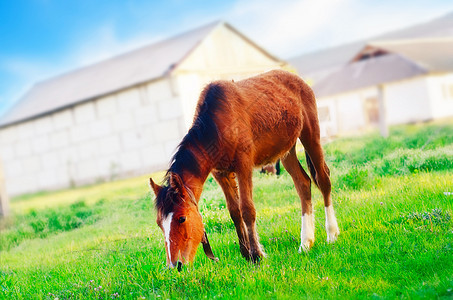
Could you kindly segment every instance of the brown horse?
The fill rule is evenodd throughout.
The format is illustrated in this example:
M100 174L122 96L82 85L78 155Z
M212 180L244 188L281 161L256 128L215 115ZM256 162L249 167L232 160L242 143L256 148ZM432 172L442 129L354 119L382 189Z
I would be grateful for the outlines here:
M292 178L301 201L302 210L301 243L299 251L308 251L314 243L314 219L311 198L311 180L300 164L296 155L295 147L298 137L304 146L308 165L313 180L322 192L325 206L327 241L334 242L337 238L339 231L331 200L331 186L328 167L325 162L320 142L320 135L315 97L309 86L297 76L284 71L275 70L237 82L223 81L214 82L206 86L200 96L192 126L178 147L165 178L163 186L159 186L150 178L150 184L156 196L157 223L164 233L168 266L180 266L185 263L193 261L198 245L201 241L206 254L212 259L216 259L212 253L198 209L198 204L204 183L211 172L223 190L228 208L239 238L240 252L245 258L256 262L265 255L257 234L255 225L256 213L252 197L252 176L253 168L274 162L280 158L284 166Z

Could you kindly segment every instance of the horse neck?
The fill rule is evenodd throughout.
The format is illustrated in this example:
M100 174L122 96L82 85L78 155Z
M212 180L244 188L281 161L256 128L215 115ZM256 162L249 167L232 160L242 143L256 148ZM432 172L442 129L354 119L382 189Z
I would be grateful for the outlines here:
M189 170L184 170L179 174L182 179L184 183L192 192L197 202L199 201L202 192L203 186L209 174L213 168L213 164L207 155L199 150L192 148L191 150L197 160L197 164L200 168L199 173L195 174Z
M207 175L203 178L194 177L187 173L183 173L182 177L181 175L183 181L186 186L193 194L197 202L197 204L200 198L204 183L207 177Z

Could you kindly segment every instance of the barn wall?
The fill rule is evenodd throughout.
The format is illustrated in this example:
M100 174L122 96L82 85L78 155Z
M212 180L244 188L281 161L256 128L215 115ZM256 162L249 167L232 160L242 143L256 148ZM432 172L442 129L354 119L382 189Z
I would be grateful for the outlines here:
M451 116L453 115L453 75L443 75L441 76L419 77L383 85L383 89L387 120L388 125L404 124L413 122L417 122ZM322 98L318 99L318 109L320 110L324 107L328 107L330 114L330 121L320 121L321 129L321 133L327 136L336 134L340 135L373 127L373 125L368 123L364 106L366 99L377 97L377 87L372 87L367 89L359 90L349 93ZM450 94L448 86L452 89Z
M126 90L30 121L0 129L0 156L3 161L7 190L10 195L14 195L79 185L128 175L148 173L165 167L184 132L183 113L180 100L172 91L169 81L165 79Z
M430 104L430 97L426 77L418 77L413 79L395 82L395 83L385 85L385 89L384 95L386 103L387 115L387 121L389 125L409 123L433 119Z
M275 68L276 65L282 65L281 61L276 60L224 25L220 25L213 30L200 44L177 68L177 72L182 72L189 71L216 77L220 80L226 74L246 74L251 75Z
M431 109L433 118L445 118L453 116L453 73L443 74L433 75L428 78L428 83Z
M191 124L197 100L202 89L208 82L219 79L237 80L270 70L285 67L285 63L270 56L231 29L227 25L221 24L211 31L198 46L164 79L146 84L88 102L41 118L0 129L0 156L4 161L6 183L9 193L13 195L67 187L130 175L142 174L165 168L168 164L171 155Z
M365 112L364 101L369 98L373 98L377 97L377 89L374 87L360 90L350 93L341 94L329 97L321 97L317 99L318 112L320 120L321 137L326 137L334 135L338 135L347 134L369 128L371 126L368 122ZM325 113L326 108L328 111L328 115L326 118L326 112Z
M332 98L326 98L321 101L317 101L320 130L320 134L321 138L327 138L331 136L336 136L338 133L338 122L337 118L338 116L336 112L337 108L337 102Z
M369 96L370 92L368 91L362 91L342 96L337 99L337 106L339 129L339 133L346 133L363 129L367 126L364 110L364 100Z
M180 94L183 104L186 129L191 125L197 101L200 93L205 85L214 80L239 80L274 69L280 69L286 67L285 63L270 56L230 29L226 26L221 24L212 31L200 44L177 68L173 73L175 82L179 90L184 92Z

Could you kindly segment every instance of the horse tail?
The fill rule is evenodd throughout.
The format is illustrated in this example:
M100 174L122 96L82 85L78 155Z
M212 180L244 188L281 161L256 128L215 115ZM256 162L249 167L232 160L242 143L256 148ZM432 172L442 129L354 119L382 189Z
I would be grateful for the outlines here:
M317 173L312 161L307 151L305 151L305 155L308 168L309 168L310 174L314 183L319 187L317 180Z

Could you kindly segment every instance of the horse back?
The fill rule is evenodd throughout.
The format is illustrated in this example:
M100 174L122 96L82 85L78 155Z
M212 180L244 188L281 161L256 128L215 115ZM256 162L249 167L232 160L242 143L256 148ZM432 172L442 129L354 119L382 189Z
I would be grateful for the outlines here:
M198 113L202 113L203 103L207 101L206 95L212 94L213 89L216 93L216 123L222 142L223 157L229 157L231 161L246 159L250 160L255 166L263 165L275 161L291 149L300 135L304 126L309 126L314 114L317 119L316 110L316 105L313 94L309 86L299 77L286 71L274 70L260 75L236 82L228 81L218 81L210 84L203 93L198 106Z

